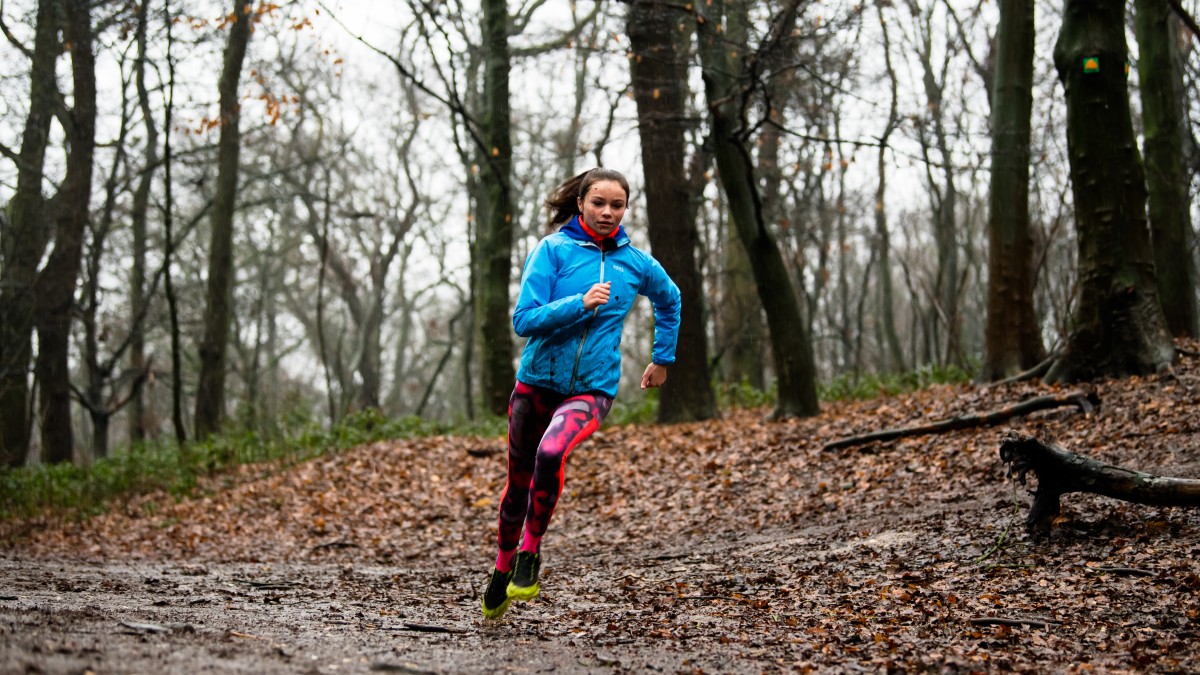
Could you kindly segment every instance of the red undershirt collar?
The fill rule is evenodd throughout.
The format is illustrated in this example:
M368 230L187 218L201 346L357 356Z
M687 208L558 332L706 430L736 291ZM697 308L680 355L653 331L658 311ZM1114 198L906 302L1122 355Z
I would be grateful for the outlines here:
M615 228L612 234L607 237L598 234L593 229L589 227L582 217L578 217L578 222L586 234L591 237L596 244L600 245L604 239L613 237L616 233Z

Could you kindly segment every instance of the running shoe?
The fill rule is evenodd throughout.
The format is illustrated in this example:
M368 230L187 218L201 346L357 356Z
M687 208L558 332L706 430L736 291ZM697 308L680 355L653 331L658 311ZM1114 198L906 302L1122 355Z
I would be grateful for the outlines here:
M540 568L540 554L520 550L516 556L512 578L507 587L507 598L523 601L528 601L533 599L539 594L540 588L538 581Z
M508 593L509 583L513 577L513 571L502 572L494 568L482 599L482 611L485 619L498 619L502 617L509 607L511 600Z

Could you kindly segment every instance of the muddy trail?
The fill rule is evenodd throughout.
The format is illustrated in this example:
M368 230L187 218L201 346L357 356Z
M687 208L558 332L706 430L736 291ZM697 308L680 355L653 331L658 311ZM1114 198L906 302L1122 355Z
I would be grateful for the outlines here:
M133 499L86 523L0 523L0 673L156 673L161 672L366 673L1128 672L1200 672L1200 510L1142 506L1086 494L1067 495L1050 535L1035 538L1023 529L1034 485L1017 485L999 459L1000 440L1015 430L1106 462L1162 475L1200 479L1200 364L1186 355L1171 374L1089 385L1102 404L1089 414L1067 406L994 425L827 452L821 445L850 435L995 410L1032 397L1065 392L1038 384L938 386L916 393L827 405L817 418L771 423L761 410L735 412L707 424L607 428L571 455L567 488L543 547L542 595L529 604L515 604L501 622L483 622L478 604L493 558L496 500L504 478L503 438L435 438L374 444L284 469L258 466L209 480L203 496L177 503L160 494Z

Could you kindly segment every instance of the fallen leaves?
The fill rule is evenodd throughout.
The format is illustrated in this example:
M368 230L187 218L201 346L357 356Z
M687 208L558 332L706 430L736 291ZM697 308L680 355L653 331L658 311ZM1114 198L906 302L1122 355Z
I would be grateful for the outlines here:
M607 649L649 640L696 655L716 653L799 671L836 669L851 662L861 669L911 671L1200 670L1200 579L1193 566L1200 553L1200 516L1192 511L1125 504L1093 495L1069 495L1050 539L1036 542L1020 532L1029 494L1008 481L996 451L1003 433L1012 428L1122 466L1169 475L1200 476L1200 428L1192 418L1200 398L1198 359L1185 357L1170 377L1096 383L1101 409L1046 411L989 428L967 429L825 453L821 444L844 436L994 410L1059 390L1030 382L991 387L953 385L878 400L827 404L817 418L770 423L761 411L735 411L716 421L668 426L606 428L570 456L566 489L546 540L543 597L527 609L513 609L515 623L536 615L538 639L561 639ZM230 488L215 478L206 497L177 503L162 494L132 501L119 511L74 527L49 523L21 548L25 555L185 561L201 575L207 563L296 561L346 564L343 583L366 583L350 564L386 565L397 577L363 590L362 598L382 598L372 616L397 617L416 604L434 602L457 627L476 617L477 594L494 553L496 506L506 470L503 438L430 438L365 446L285 470L245 469ZM432 580L419 590L402 585L416 570Z

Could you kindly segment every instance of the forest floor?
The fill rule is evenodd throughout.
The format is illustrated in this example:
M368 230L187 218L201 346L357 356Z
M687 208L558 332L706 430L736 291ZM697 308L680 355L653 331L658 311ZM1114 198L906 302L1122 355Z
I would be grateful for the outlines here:
M376 443L288 468L245 467L239 475L213 477L206 497L176 503L162 494L136 498L82 524L0 523L0 673L157 673L161 672L334 673L391 672L417 673L1104 672L1200 672L1200 510L1136 505L1093 495L1069 494L1050 534L1036 538L1023 530L1032 485L1018 486L998 457L1005 433L1015 430L1109 463L1163 475L1200 478L1200 343L1190 342L1173 373L1087 385L1102 404L1089 414L1072 407L1041 412L996 425L832 451L822 444L849 435L995 410L1034 396L1066 392L1034 382L999 386L955 385L871 400L828 404L816 418L768 423L762 410L731 412L718 422L606 428L571 456L566 492L543 548L542 595L530 604L515 604L501 622L483 622L478 604L493 558L496 502L506 471L502 438L442 438Z

